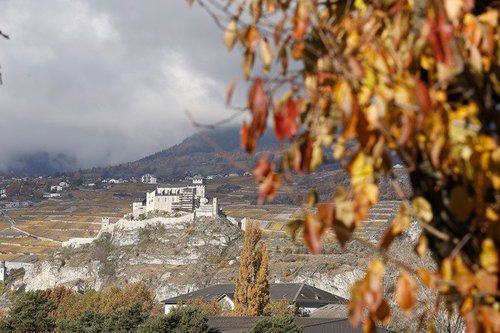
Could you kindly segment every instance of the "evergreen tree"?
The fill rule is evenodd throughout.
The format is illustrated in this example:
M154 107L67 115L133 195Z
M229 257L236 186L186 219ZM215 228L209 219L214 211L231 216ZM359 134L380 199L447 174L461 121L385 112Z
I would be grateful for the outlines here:
M189 307L179 307L174 309L168 314L164 316L150 318L142 325L137 330L138 333L205 333L209 331L208 323L208 319L201 311L187 306Z
M294 321L293 317L289 316L284 316L280 317L267 318L262 320L257 321L253 328L248 331L248 333L301 333L303 329Z
M0 332L51 332L55 327L55 318L49 315L55 310L55 306L53 300L46 295L44 291L30 291L20 295L13 304L8 316L5 320L0 323Z
M268 270L269 255L266 248L266 244L262 243L257 249L257 247L262 235L259 225L251 223L246 226L245 233L244 244L242 252L239 273L235 280L235 306L234 311L236 315L257 316L264 314L264 310L269 302L269 293Z

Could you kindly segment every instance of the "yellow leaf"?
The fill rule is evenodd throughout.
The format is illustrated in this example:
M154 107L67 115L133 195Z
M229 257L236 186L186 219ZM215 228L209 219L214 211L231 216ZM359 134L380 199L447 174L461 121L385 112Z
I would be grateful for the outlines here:
M428 242L427 237L423 234L421 234L417 243L414 248L415 252L419 255L419 257L423 259L425 256L427 252L428 248Z
M272 62L273 57L273 53L271 48L267 40L267 38L263 38L260 43L260 57L264 65L264 69L266 73L268 73Z
M226 46L230 52L233 48L237 39L238 35L238 28L237 21L234 19L229 22L229 23L226 28L223 39Z
M492 239L488 238L482 242L482 251L480 255L480 261L481 265L487 272L492 273L498 273L498 267L499 261L498 252Z
M246 79L249 79L253 67L254 61L254 53L252 52L246 51L243 58L243 66L242 64L243 72L244 74Z
M350 166L351 180L353 187L356 187L371 181L373 176L374 169L373 164L373 158L364 154L365 153L361 152L356 155Z
M422 221L427 223L431 221L433 217L432 207L428 201L425 198L418 196L412 200L412 207L414 215Z
M320 144L315 144L313 147L312 157L311 159L310 170L313 171L319 166L323 163L323 150Z

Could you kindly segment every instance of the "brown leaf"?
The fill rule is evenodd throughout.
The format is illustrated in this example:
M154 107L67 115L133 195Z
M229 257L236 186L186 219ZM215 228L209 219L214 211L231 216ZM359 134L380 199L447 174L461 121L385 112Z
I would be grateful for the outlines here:
M279 44L282 35L284 30L284 26L287 21L287 17L285 15L276 26L274 32L274 42L276 46Z
M386 300L384 298L381 303L376 312L375 313L375 317L385 325L388 324L391 315L390 314L390 308Z
M399 306L403 312L407 316L411 314L416 304L416 290L417 292L416 284L412 277L405 271L401 271L400 275L397 282L395 294L396 302Z
M320 228L316 220L313 215L309 214L305 217L304 230L304 234L303 236L307 246L312 254L319 254L321 251Z
M312 141L307 133L303 138L302 143L297 147L294 152L294 166L295 170L299 175L305 172L309 172L312 157L313 149Z
M404 204L400 206L399 212L392 222L390 226L386 231L380 242L380 247L387 250L394 239L410 226L410 218L409 211L407 205Z
M237 84L236 80L233 80L228 87L226 97L226 106L229 106L231 103L232 97Z
M264 70L266 74L268 74L270 69L273 57L273 52L267 40L267 38L263 38L261 41L260 46L260 57L264 66Z
M254 24L256 24L259 20L262 14L262 7L263 1L261 0L252 0L251 7L251 11L253 19Z
M333 226L335 222L335 204L331 203L319 203L321 204L317 204L318 217L322 223L323 224L323 228L329 228Z

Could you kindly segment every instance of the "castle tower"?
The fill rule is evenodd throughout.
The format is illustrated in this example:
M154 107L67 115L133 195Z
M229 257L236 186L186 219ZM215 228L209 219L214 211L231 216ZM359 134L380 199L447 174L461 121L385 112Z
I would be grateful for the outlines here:
M213 200L212 205L212 215L213 217L217 217L219 214L219 210L217 198L214 197L212 200Z
M7 269L5 265L5 261L1 261L0 264L0 282L2 282L6 281L7 277Z
M108 227L110 222L110 218L108 217L102 217L101 221L102 221L101 223L102 227Z

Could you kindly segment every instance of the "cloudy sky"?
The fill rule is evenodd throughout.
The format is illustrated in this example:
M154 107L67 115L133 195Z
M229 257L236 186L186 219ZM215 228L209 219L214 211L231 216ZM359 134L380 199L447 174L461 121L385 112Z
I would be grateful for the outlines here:
M194 132L183 111L190 110L200 122L223 118L231 112L224 108L226 88L233 79L240 78L240 59L237 53L228 54L222 42L222 33L204 11L198 7L189 8L184 0L0 0L0 30L10 35L10 41L0 39L0 61L4 83L0 88L0 168L4 168L15 155L40 151L68 154L77 158L81 167L108 165L134 160L177 143Z

